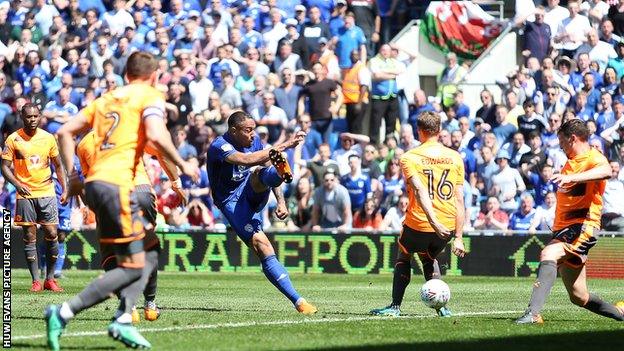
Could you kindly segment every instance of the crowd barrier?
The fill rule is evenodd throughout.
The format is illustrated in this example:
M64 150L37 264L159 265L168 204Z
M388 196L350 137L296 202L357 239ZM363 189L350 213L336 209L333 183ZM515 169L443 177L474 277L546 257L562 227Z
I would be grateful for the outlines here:
M392 274L397 250L397 232L383 232L355 231L347 233L329 232L310 233L298 231L266 233L275 246L278 259L293 273ZM450 253L448 247L438 258L442 273L449 276L473 275L492 276L527 276L535 274L539 261L539 252L550 239L550 235L544 232L530 235L522 232L507 233L493 232L467 232L464 237L464 243L468 253L465 258L459 259ZM259 262L251 250L231 232L195 231L170 231L157 233L161 241L160 269L165 271L236 272L260 272ZM616 233L600 233L597 244L590 252L587 269L590 277L624 279L624 235ZM96 233L92 231L74 231L67 237L66 269L100 269L100 262ZM11 236L12 268L25 268L21 229L14 229ZM414 272L421 272L420 262L415 259Z

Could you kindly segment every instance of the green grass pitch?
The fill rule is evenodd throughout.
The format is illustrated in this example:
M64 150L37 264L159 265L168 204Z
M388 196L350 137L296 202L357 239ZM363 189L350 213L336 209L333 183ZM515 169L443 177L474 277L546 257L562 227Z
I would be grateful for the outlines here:
M301 350L324 349L359 350L607 350L620 349L624 338L624 324L597 316L570 303L560 279L556 284L543 313L546 323L542 325L516 326L512 322L524 309L530 295L532 278L445 277L451 288L452 296L449 306L456 316L452 318L439 318L419 300L419 291L424 279L419 275L413 275L402 310L405 316L397 318L380 318L366 315L370 309L386 305L390 299L392 275L355 276L351 275L292 275L292 280L301 294L319 307L319 313L311 317L300 316L290 304L261 274L191 273L160 273L157 301L162 311L161 318L155 322L141 321L138 327L157 350ZM45 293L33 294L26 291L30 286L26 270L15 270L13 274L12 337L13 349L36 350L45 348L43 309L48 303L59 303L82 289L99 272L69 271L61 282L67 292L59 294ZM62 350L101 350L124 349L123 345L109 338L105 331L117 302L110 300L81 314L70 323L61 341ZM590 289L609 301L624 300L624 282L620 280L589 280Z

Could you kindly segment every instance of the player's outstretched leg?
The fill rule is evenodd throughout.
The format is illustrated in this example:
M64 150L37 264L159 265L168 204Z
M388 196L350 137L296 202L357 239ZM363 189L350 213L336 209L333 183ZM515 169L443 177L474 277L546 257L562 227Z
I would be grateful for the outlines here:
M287 160L284 156L284 154L272 148L269 153L269 157L272 164L275 170L279 176L282 181L286 183L291 183L293 180L293 174L290 166ZM263 178L263 183L267 184ZM274 185L270 187L275 187Z
M392 293L392 303L385 307L371 310L369 314L383 316L391 316L396 317L400 315L400 308L406 289L410 282L411 278L411 255L404 253L400 251L394 269Z
M309 303L298 294L291 281L288 272L284 267L277 259L275 255L274 250L269 240L263 232L256 232L252 238L251 242L254 249L261 260L262 268L263 272L269 281L283 294L293 303L298 312L307 315L315 314L318 310L315 306Z
M68 301L63 303L59 306L51 305L46 308L45 318L47 327L48 344L52 347L59 344L58 340L66 324L78 313L107 299L115 292L141 278L142 267L131 268L119 267L105 273L90 284L81 292ZM152 347L138 332L131 324L125 325L115 321L109 327L109 335L127 345L132 343L147 348Z
M624 311L616 305L605 302L601 298L594 294L589 293L586 280L586 269L584 265L581 267L575 268L563 265L560 269L562 279L570 297L571 302L592 312L600 315L620 321L624 321Z
M529 305L524 315L515 320L517 324L530 324L534 323L539 324L543 323L543 319L540 313L553 286L557 276L557 261L566 255L565 249L560 241L555 243L551 243L545 247L542 251L540 259L540 264L538 270L537 279L534 285Z

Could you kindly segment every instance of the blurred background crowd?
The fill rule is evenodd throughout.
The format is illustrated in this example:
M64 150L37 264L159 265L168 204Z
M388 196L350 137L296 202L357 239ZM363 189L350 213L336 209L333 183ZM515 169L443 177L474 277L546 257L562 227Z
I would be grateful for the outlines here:
M287 153L296 180L284 189L291 217L283 222L273 217L274 199L265 208L265 227L280 230L346 230L355 228L399 231L409 201L399 165L399 156L417 146L416 123L419 113L435 110L442 118L441 142L462 154L466 172L465 193L466 229L518 230L522 231L549 230L554 217L556 187L548 180L566 161L555 132L562 122L573 117L586 120L592 132L590 143L609 157L613 170L604 198L604 225L606 230L624 230L624 175L620 170L624 157L624 39L624 1L517 1L518 14L507 23L520 33L522 64L499 83L503 92L498 97L485 88L480 94L482 106L470 109L459 86L449 95L428 96L422 89L406 95L405 82L412 78L405 67L418 62L417 48L393 44L390 39L412 19L421 18L429 1L369 0L172 0L132 1L116 0L0 1L0 123L2 140L22 126L17 110L29 100L42 108L42 128L52 133L97 96L124 84L123 69L128 56L137 49L151 52L159 59L159 87L167 97L168 128L181 156L198 164L202 172L198 183L182 176L182 184L192 201L181 208L157 160L144 159L158 196L159 226L183 229L197 228L220 229L228 225L212 202L205 166L207 145L227 130L227 118L233 110L243 109L257 120L256 131L266 145L281 143L299 129L308 133L305 143ZM450 53L438 78L439 86L451 86L460 81L471 64ZM16 190L0 177L0 206L14 208ZM93 217L76 201L72 223L76 228L93 226Z

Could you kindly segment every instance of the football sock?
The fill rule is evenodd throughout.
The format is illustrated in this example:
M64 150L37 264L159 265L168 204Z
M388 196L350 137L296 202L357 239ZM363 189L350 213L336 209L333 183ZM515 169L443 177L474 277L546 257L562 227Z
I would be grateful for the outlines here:
M37 242L37 251L38 263L38 267L40 271L44 271L46 267L46 247L45 243L43 243L39 242L38 244Z
M277 187L282 184L283 180L278 173L275 167L271 166L263 168L259 171L259 177L262 183L269 188L273 188Z
M54 269L55 274L60 274L63 268L65 259L65 242L58 242L58 255Z
M140 278L124 288L120 291L120 303L118 309L126 314L130 314L137 301L139 296L144 289L149 278L153 270L157 268L158 262L158 253L155 251L146 252L145 259L145 264ZM126 323L121 320L117 319L121 323Z
M441 277L439 265L437 259L431 260L429 256L425 254L424 256L419 256L420 259L423 266L423 274L426 281L433 279L438 279Z
M295 305L297 301L300 297L291 282L288 273L281 263L277 259L275 255L272 255L262 259L262 268L265 275L270 282Z
M58 255L59 251L59 246L56 238L52 240L45 239L46 251L46 279L54 279L54 270Z
M539 314L543 307L557 276L557 266L555 261L549 260L540 262L538 270L537 280L534 284L533 290L529 304L529 308L532 314L535 315Z
M411 266L410 261L398 260L395 265L394 270L393 284L392 291L392 305L397 307L401 305L404 295L406 289L410 282L411 278Z
M624 321L624 315L612 304L608 303L604 301L599 297L595 295L590 293L589 295L589 299L583 307L594 313L610 318L620 321Z
M24 251L29 271L31 275L33 281L38 280L39 278L39 273L37 259L37 253L36 242L29 243L25 243Z
M120 267L109 271L93 281L81 292L67 302L72 313L76 314L83 310L99 303L109 298L114 292L123 288L131 284L135 281L141 278L142 268L126 268Z
M146 302L152 301L156 300L155 299L157 287L158 263L158 252L153 251L156 255L156 263L148 279L143 291L143 295ZM148 255L152 252L148 252L147 255Z

